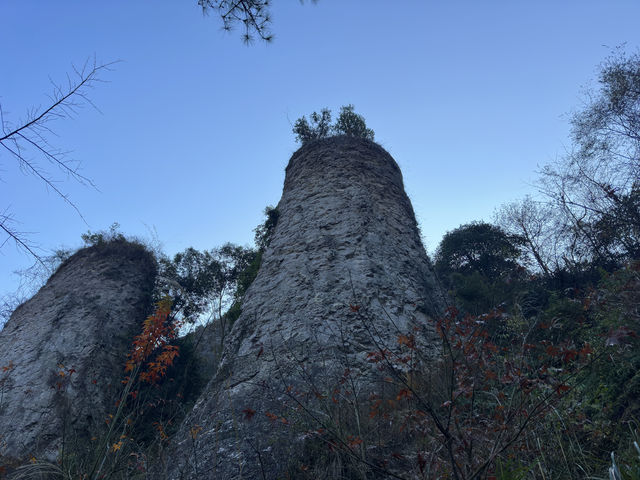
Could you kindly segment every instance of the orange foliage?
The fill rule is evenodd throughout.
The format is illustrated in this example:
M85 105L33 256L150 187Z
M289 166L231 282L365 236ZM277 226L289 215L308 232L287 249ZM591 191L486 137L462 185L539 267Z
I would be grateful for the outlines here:
M140 372L140 380L151 384L155 384L166 375L167 368L171 366L179 353L179 347L167 344L176 338L181 324L170 318L172 301L166 297L157 304L155 312L144 321L143 330L134 340L125 367L125 372L133 372L138 367L142 367L146 362L146 368ZM127 376L126 382L130 381Z

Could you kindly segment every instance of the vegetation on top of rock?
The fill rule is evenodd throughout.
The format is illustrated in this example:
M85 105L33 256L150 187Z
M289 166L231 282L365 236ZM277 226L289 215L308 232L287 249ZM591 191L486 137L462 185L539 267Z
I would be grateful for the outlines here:
M608 467L612 479L638 478L640 467L636 449L640 411L640 279L639 164L640 56L610 58L601 69L601 90L573 119L575 148L567 158L542 170L541 190L544 199L527 199L502 210L498 226L483 222L469 222L446 234L435 254L436 269L455 306L434 322L442 355L427 369L421 359L427 356L416 329L400 333L385 345L377 344L368 351L354 349L353 342L375 338L367 329L376 322L364 302L331 303L352 321L344 332L342 351L363 356L380 376L381 390L370 396L359 395L359 372L347 363L332 378L314 379L305 356L294 357L301 372L295 380L271 377L260 386L268 397L285 401L264 412L258 404L237 405L241 413L233 422L235 432L254 431L260 417L267 417L273 426L264 439L249 435L241 441L277 444L276 428L293 438L306 438L303 454L283 466L293 478L454 478L458 479L525 478L602 478ZM193 367L195 346L190 337L181 350L174 348L175 331L166 331L168 319L193 320L209 311L220 321L230 322L239 315L240 302L256 274L281 212L268 206L264 223L256 229L256 249L229 244L207 251L190 249L160 261L165 284L173 288L173 311L159 310L146 321L159 332L149 339L162 347L143 361L135 362L137 379L152 378L158 382L144 387L131 376L126 381L119 415L106 419L110 433L93 449L114 478L145 478L165 456L168 437L204 383ZM301 143L338 134L374 138L350 105L333 126L328 109L297 120L294 130ZM189 425L185 444L198 476L198 455L204 456L203 425ZM123 235L114 230L83 235L84 242L99 248L126 241ZM269 360L281 364L287 355L269 357L257 334L254 351L246 350L242 363ZM86 459L67 448L61 457L60 478L71 478L71 461ZM0 395L7 379L14 365L0 365ZM56 375L70 377L70 371L62 369ZM141 346L143 337L137 336L133 346ZM253 318L244 325L253 332ZM332 386L322 391L324 380Z
M304 115L295 122L293 130L296 136L296 141L304 145L310 141L318 139L341 135L363 138L374 141L374 131L366 126L365 119L354 111L355 106L351 104L346 106L341 107L340 114L335 123L331 124L331 111L327 108L323 108L320 113L314 112L310 115L311 124Z

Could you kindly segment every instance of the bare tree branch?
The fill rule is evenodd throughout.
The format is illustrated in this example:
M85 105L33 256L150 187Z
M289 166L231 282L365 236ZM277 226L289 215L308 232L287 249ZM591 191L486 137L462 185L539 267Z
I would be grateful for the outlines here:
M35 258L38 262L44 266L43 260L41 258L35 251L35 247L28 242L24 236L24 232L18 232L9 226L13 222L13 218L6 211L0 215L0 230L4 231L7 236L4 241L0 245L1 249L9 240L13 240L19 247L26 251Z
M15 125L9 121L0 103L0 152L4 151L9 157L14 159L17 165L24 173L33 175L65 202L73 208L80 217L86 223L78 207L60 187L56 185L56 180L48 171L38 165L37 160L41 159L59 169L68 177L82 184L96 188L91 179L81 174L77 162L67 158L67 153L52 146L48 138L56 135L50 126L51 121L67 118L73 118L83 106L88 105L99 111L88 97L88 90L94 87L96 83L102 82L98 75L105 71L109 71L116 62L101 64L87 60L81 68L72 67L73 75L68 75L65 87L52 81L53 89L48 106L43 109L31 108L27 111L26 119ZM7 210L0 216L0 232L4 232L5 238L0 240L0 249L11 239L17 247L35 258L38 262L42 263L42 259L37 253L34 246L27 240L25 233L16 231L10 224L14 219Z

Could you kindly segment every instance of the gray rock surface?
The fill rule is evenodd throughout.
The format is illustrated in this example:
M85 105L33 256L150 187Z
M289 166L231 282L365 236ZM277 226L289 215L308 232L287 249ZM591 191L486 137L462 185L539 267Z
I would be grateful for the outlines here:
M168 477L217 479L256 478L283 478L289 465L300 452L304 429L317 427L324 413L313 397L326 399L337 387L347 367L355 394L363 398L379 386L379 374L366 355L380 346L396 346L399 333L416 332L422 352L437 352L438 339L430 319L442 312L445 302L420 239L412 206L405 193L400 169L390 155L375 143L362 139L336 137L307 144L293 155L287 167L282 198L277 207L281 214L257 277L246 294L241 315L230 332L218 372L180 428L168 457Z
M53 461L61 450L63 434L68 447L82 445L93 428L104 423L106 416L113 408L115 396L120 390L124 364L131 342L149 311L156 270L155 260L142 246L121 241L115 241L81 250L63 263L36 295L16 309L0 334L0 464L18 464L33 457L39 460Z

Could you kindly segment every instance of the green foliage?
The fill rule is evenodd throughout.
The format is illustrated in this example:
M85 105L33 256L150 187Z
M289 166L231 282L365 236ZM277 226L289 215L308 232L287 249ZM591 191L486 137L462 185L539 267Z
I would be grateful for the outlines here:
M640 480L640 437L637 430L631 430L631 445L622 452L617 464L616 463L614 453L611 454L611 460L612 464L609 470L610 475L615 474L619 476L614 480Z
M260 224L255 230L255 244L259 251L264 251L269 244L280 215L280 213L277 208L271 206L267 206L264 211L264 215L266 216L264 223Z
M267 206L264 211L265 221L255 228L255 243L258 248L251 260L239 274L234 297L234 301L227 312L227 316L231 324L240 316L242 300L246 292L257 276L262 260L263 255L270 242L281 213L275 207Z
M478 272L474 272L466 274L456 272L449 277L448 282L451 292L460 308L464 311L471 314L476 315L489 311L505 301L504 289L501 282L491 281Z
M234 300L234 294L243 273L255 259L256 254L255 250L228 243L219 248L206 251L199 251L193 248L189 248L175 255L173 259L163 258L159 259L161 283L160 287L161 293L169 293L173 296L175 308L181 312L182 316L190 322L194 322L203 316L211 318L221 318L223 313Z
M625 256L618 257L615 262L602 262L603 257L592 255L584 257L578 268L569 268L553 262L542 263L553 267L529 272L520 265L521 237L514 237L494 228L476 224L477 229L465 225L445 236L436 256L436 268L463 311L476 314L498 305L504 310L501 322L486 322L488 336L509 356L516 345L545 345L554 360L549 365L553 372L571 372L563 362L574 354L567 353L581 345L597 347L598 353L590 353L591 362L573 373L574 387L563 396L554 416L530 425L525 434L528 444L537 448L524 450L512 459L525 470L539 472L546 478L582 478L586 475L596 476L606 471L607 458L612 450L624 453L630 441L627 425L635 423L640 416L640 348L640 318L637 313L640 306L640 267L637 261L620 264ZM530 228L521 230L527 251L533 246L543 262L552 257L542 249L563 231L546 230L543 234ZM546 225L527 204L519 213L523 226L529 227ZM503 462L504 472L496 471L498 477L510 478L520 467L512 469ZM617 233L617 226L602 226L601 232L609 231L618 242L625 236ZM531 366L544 369L536 357L528 361ZM617 213L619 228L623 228L625 214ZM625 466L631 464L625 455ZM559 244L567 239L560 237Z
M128 239L120 231L120 226L116 221L110 226L108 231L103 230L95 232L88 231L80 236L86 247L103 245L106 243L114 241L125 241Z
M297 120L294 125L293 131L296 135L296 141L304 144L309 141L322 138L327 138L330 134L332 129L331 122L331 111L327 108L323 108L320 113L314 112L310 115L311 124L310 125L305 116L302 117Z
M628 193L621 193L617 195L614 203L598 217L594 219L591 226L593 238L593 245L594 255L599 264L604 265L608 263L619 266L629 259L640 258L640 184L634 185Z
M602 442L602 449L615 448L619 438L623 438L626 432L620 428L624 422L637 421L640 417L640 346L640 316L637 311L640 306L640 263L637 262L610 274L605 274L602 280L583 296L582 309L580 323L587 324L585 335L590 335L592 339L605 339L612 363L604 367L593 368L586 379L582 400L586 411L592 420L592 428L597 431L607 432L606 442Z
M455 273L467 274L477 272L489 279L507 278L516 275L521 268L517 261L520 255L521 238L508 234L498 227L484 222L473 222L461 226L445 234L435 254L435 267L439 274L448 275Z
M374 131L368 128L364 119L361 115L355 113L353 104L341 107L340 115L333 127L333 132L337 135L343 135L368 139L374 141Z
M531 469L526 466L521 465L518 461L511 459L503 460L499 458L496 462L496 480L524 480Z
M230 327L240 314L242 300L247 290L257 275L261 262L263 253L270 241L279 218L279 211L275 207L267 206L264 211L265 221L255 228L255 241L257 249L249 248L227 243L221 247L205 251L189 248L175 255L173 259L163 257L159 258L160 270L160 282L158 295L171 294L174 299L174 306L187 321L194 322L199 319L208 321L216 320L224 323L224 328Z
M296 136L296 140L303 145L310 141L336 135L343 135L374 140L374 131L368 128L363 117L355 112L355 108L352 104L341 107L340 114L335 123L331 125L331 111L327 108L322 109L320 114L314 112L310 115L311 123L308 122L305 116L301 117L295 122L293 130Z
M451 292L463 311L476 315L487 312L504 302L509 301L517 281L525 277L526 269L519 264L521 238L506 233L498 227L484 222L473 222L446 233L436 251L435 258L435 269L439 278Z

